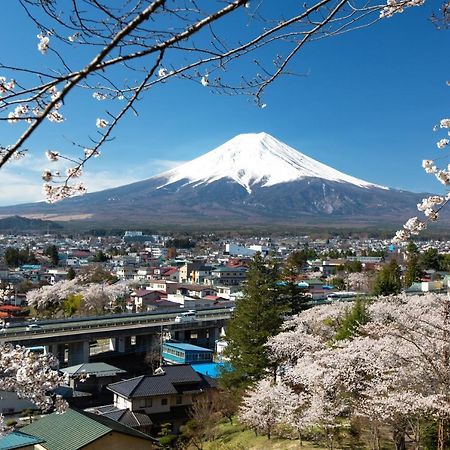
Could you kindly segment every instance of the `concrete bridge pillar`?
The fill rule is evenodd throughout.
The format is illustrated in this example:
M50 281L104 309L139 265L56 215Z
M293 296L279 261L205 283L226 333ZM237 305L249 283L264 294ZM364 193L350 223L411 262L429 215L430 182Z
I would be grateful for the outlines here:
M136 352L142 352L142 353L153 350L154 349L158 349L160 345L160 337L156 334L152 334L150 335L136 336L136 340L135 349Z
M53 355L59 360L60 364L63 364L65 361L65 344L51 344L47 346L46 345L47 352L52 354Z
M186 334L184 330L178 330L174 332L174 339L177 341L182 342L186 342Z
M89 341L85 341L81 342L76 342L68 344L68 365L70 366L89 362L90 350Z
M220 328L214 327L216 328L209 329L208 332L208 348L215 351L216 346L216 342L220 339L221 332Z
M131 337L129 336L124 336L122 337L110 338L110 350L119 352L120 353L127 353L131 351Z

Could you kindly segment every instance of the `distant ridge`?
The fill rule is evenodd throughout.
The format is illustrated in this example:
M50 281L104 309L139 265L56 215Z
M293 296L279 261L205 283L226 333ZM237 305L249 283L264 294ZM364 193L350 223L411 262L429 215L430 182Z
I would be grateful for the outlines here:
M325 226L338 223L345 226L379 224L399 224L408 218L417 214L416 206L425 194L418 194L392 189L348 175L311 158L264 132L238 135L206 154L166 172L142 181L65 200L56 204L34 203L0 208L0 214L18 214L22 216L48 218L55 220L75 220L100 224L146 224L200 226L283 225L287 226L309 224Z
M39 219L31 219L15 215L10 217L0 218L0 231L5 232L34 231L38 231L42 232L47 231L61 230L63 227L59 224L52 221L43 220Z

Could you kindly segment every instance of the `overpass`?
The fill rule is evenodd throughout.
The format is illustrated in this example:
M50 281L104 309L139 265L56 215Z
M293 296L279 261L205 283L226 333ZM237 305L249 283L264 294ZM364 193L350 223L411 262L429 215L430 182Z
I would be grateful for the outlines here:
M175 318L184 311L179 309L171 311L113 315L78 318L38 321L39 327L28 332L25 328L33 322L25 322L13 324L1 330L0 337L0 344L8 343L30 347L35 346L44 346L63 362L67 351L67 361L69 365L78 364L89 361L90 351L90 342L102 339L110 339L109 349L121 353L144 352L159 346L162 332L168 333L172 339L199 344L213 349L216 341L219 337L220 331L230 317L231 313L229 308L197 309L195 320L187 322L175 322Z

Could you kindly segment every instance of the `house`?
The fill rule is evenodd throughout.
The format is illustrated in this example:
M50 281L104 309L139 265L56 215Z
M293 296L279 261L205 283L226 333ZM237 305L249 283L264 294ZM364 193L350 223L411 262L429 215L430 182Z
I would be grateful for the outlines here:
M201 362L212 362L213 356L213 351L209 349L186 343L166 341L163 345L162 350L162 357L167 364L189 364Z
M179 284L176 282L171 281L167 280L153 280L149 282L147 290L153 290L162 291L168 294L173 294L177 291Z
M211 280L214 285L229 286L237 286L241 284L246 278L247 268L243 267L235 267L221 266L216 268L211 271Z
M132 293L129 300L127 302L127 309L131 311L144 311L165 310L169 310L178 309L180 306L179 302L175 302L167 300L167 295L164 291L148 290L137 290Z
M112 405L107 405L94 408L86 410L87 411L95 413L116 421L122 424L132 428L143 432L149 434L152 428L153 423L147 414L140 413L131 411L127 409L119 409Z
M177 294L191 297L192 298L198 298L200 299L209 296L216 295L216 291L213 287L198 285L192 285L186 284L188 285L180 285L177 290Z
M211 268L205 265L204 261L200 260L199 261L187 262L182 265L179 269L179 282L184 283L196 282L197 279L210 275Z
M15 392L7 391L0 390L0 414L5 415L11 415L18 414L25 410L36 410L38 409L35 404L28 399L24 398L20 398Z
M120 375L126 373L126 371L103 362L97 362L93 363L88 363L80 364L60 369L60 372L68 375L69 379L69 386L74 390L98 394L102 392L107 386L109 384L118 380Z
M20 429L21 433L39 439L39 443L34 444L34 450L100 450L104 449L113 450L141 450L157 448L157 441L148 435L133 429L107 417L84 411L70 409L61 414L55 413L45 416Z
M114 393L114 406L118 409L127 409L133 412L147 413L155 425L170 422L175 432L188 418L188 410L196 396L210 389L215 389L216 383L212 378L198 373L189 365L182 364L170 366L166 365L161 367L152 375L144 375L112 384L107 387Z
M24 433L18 431L14 431L4 437L0 437L0 450L9 450L13 449L30 450L34 450L38 444L44 443L43 439L28 435Z

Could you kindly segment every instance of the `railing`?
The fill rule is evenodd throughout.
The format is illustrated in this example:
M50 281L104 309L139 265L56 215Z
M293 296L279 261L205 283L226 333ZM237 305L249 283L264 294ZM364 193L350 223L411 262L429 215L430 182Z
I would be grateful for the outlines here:
M0 336L0 340L7 340L11 337L25 336L34 337L40 335L54 334L59 332L63 333L83 330L104 329L110 327L122 327L154 324L160 326L177 325L180 323L175 323L175 317L181 314L181 310L175 312L165 313L149 313L113 316L99 316L91 318L88 320L79 320L78 323L70 324L71 321L55 321L39 322L44 327L37 329L28 331L24 329L19 330L16 328L23 328L31 323L16 324L12 327L5 330ZM225 319L230 317L230 312L228 308L221 308L212 310L200 310L197 316L197 320L189 322L181 322L181 325L193 325L206 319ZM63 326L50 327L51 324L55 325L60 324Z

